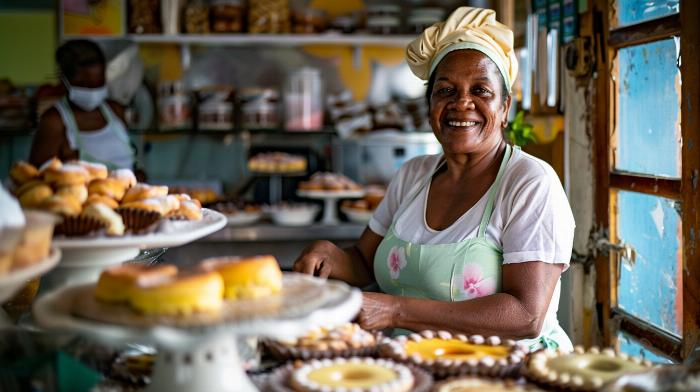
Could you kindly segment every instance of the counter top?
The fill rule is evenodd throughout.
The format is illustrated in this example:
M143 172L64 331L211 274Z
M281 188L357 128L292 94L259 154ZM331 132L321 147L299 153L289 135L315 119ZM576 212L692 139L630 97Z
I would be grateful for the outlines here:
M359 238L367 224L348 223L344 223L337 225L328 225L316 224L309 226L303 226L299 227L291 226L281 226L263 223L251 226L228 226L217 232L200 240L200 242L264 242L307 241L311 241L319 239L336 240L353 240Z

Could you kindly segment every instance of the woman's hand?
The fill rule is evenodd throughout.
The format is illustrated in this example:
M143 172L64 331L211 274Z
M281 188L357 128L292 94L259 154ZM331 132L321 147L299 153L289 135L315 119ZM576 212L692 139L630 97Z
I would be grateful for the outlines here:
M295 262L293 267L293 271L318 276L324 278L329 277L333 271L333 261L342 260L348 257L344 251L329 241L322 240L316 241L304 249L299 257Z
M391 327L395 327L395 316L397 311L398 299L397 297L385 294L370 292L364 292L362 306L360 312L357 317L358 324L365 330L378 330Z

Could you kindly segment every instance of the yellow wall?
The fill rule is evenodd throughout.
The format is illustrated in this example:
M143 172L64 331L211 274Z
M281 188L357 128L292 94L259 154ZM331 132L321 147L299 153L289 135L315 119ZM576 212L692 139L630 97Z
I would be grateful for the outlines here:
M39 84L55 80L54 54L57 40L56 36L55 15L53 10L38 10L36 11L5 11L0 13L0 78L8 78L15 84Z

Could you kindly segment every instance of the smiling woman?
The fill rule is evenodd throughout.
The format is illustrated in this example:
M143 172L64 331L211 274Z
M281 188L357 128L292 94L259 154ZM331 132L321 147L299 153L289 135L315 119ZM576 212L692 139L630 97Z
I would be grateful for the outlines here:
M556 314L559 300L561 272L568 267L573 239L574 221L566 196L555 172L548 164L523 152L507 143L503 135L511 102L510 89L517 75L517 62L513 52L513 33L495 20L495 11L461 6L445 21L431 26L407 48L407 61L415 75L429 82L427 94L431 126L444 151L441 155L417 157L402 166L359 241L354 247L343 250L326 241L316 242L306 249L294 265L297 271L340 279L359 286L377 282L383 293L366 293L358 320L365 329L393 328L398 333L430 329L519 339L533 350L545 347L571 348L571 342L558 324Z

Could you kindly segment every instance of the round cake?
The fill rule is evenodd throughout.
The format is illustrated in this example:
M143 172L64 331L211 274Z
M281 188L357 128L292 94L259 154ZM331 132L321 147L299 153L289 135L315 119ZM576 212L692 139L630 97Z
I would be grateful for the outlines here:
M407 336L400 336L394 339L385 339L380 346L380 354L398 361L411 363L424 368L438 377L443 377L468 374L477 375L505 377L513 374L519 369L527 353L525 349L512 340L503 341L498 337L493 336L486 338L479 335L468 336L460 334L454 335L445 331L424 331L419 334L415 333Z
M249 257L219 257L202 260L199 267L206 271L214 271L220 274L224 283L224 299L252 299L272 295L280 292L282 288L282 273L275 257L271 255Z
M128 302L133 288L137 286L138 282L145 284L149 284L161 279L166 279L177 275L178 270L175 265L164 264L152 266L148 266L140 264L124 264L111 267L106 269L101 273L95 288L95 297L98 301L113 303Z
M482 392L486 391L493 392L538 392L542 390L530 385L522 385L511 379L501 380L472 377L460 377L446 380L434 385L433 392Z
M144 283L140 281L132 290L129 301L132 308L144 314L151 315L188 315L199 312L218 312L222 305L223 281L220 275L214 272L189 272L153 282Z
M348 359L343 358L318 360L310 361L292 373L290 383L293 389L300 392L372 391L401 392L411 390L414 380L410 370L405 366L387 360L370 358L359 358L355 357Z
M543 350L532 355L527 365L527 377L539 383L558 388L579 391L597 391L606 383L624 374L648 370L652 367L650 362L637 357L632 357L609 348L601 350L596 347L591 347L588 351L577 345L573 353L557 350Z

